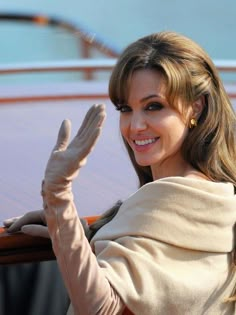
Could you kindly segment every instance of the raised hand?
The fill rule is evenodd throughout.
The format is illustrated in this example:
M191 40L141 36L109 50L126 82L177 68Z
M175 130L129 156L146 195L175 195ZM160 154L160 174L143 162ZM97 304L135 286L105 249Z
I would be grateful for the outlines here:
M106 116L105 111L105 105L94 105L89 109L77 134L69 145L69 141L71 128L70 121L68 120L63 121L58 134L57 142L50 157L46 168L45 175L44 184L51 186L63 185L68 183L77 175L79 168L85 164L88 154L92 151L101 132L101 129ZM12 233L20 231L29 235L49 238L48 228L46 222L44 210L39 210L35 211L32 211L25 214L23 216L6 219L3 223L9 233ZM88 226L86 220L81 219L81 223L87 236L91 234Z
M105 111L105 105L94 105L89 109L77 134L69 145L69 143L71 128L71 124L69 120L64 120L60 128L58 135L57 142L48 161L45 173L44 184L51 185L65 184L73 179L77 175L79 168L85 164L88 154L92 151L101 132L101 129L106 116Z

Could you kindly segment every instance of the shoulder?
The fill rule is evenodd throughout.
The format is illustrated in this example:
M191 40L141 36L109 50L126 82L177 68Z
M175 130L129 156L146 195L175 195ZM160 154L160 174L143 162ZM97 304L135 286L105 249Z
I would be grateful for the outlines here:
M206 192L215 194L220 195L226 195L228 196L234 194L234 188L233 184L226 182L215 182L199 177L195 176L179 177L175 176L177 177L169 177L163 178L153 182L153 184L156 184L167 187L174 190L188 190L188 191L192 190L196 191L196 189L199 193L203 192Z

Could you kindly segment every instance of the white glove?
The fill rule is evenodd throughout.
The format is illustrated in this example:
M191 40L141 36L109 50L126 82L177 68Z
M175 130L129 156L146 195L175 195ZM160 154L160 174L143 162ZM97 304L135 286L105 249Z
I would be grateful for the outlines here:
M39 210L35 211L32 211L20 216L7 219L3 222L4 226L7 228L7 232L12 233L18 232L20 231L26 234L33 236L43 237L46 238L50 238L45 218L44 210ZM80 220L85 232L85 236L89 237L90 233L89 227L86 220L82 218Z
M10 218L11 219L6 219L3 223L9 233L13 233L21 231L22 232L29 235L42 237L49 238L48 227L47 229L46 222L44 212L43 210L36 210L38 211L33 211L29 212L22 216Z
M76 177L81 166L85 165L88 154L92 151L101 132L102 125L106 116L105 111L105 106L100 104L92 106L87 113L81 126L77 134L71 142L69 143L71 128L71 124L69 120L64 120L59 131L56 145L53 150L47 164L43 185L43 189L50 186L50 191L56 186L57 191L61 184L64 187L71 183L72 179Z

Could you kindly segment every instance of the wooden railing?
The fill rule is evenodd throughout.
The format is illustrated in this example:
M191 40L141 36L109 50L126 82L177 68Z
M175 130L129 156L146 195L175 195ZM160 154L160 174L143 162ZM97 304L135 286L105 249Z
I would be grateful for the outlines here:
M39 237L34 237L18 232L10 235L4 227L0 227L0 264L10 264L23 263L43 261L54 260L55 256L52 249L52 245L50 239ZM89 224L90 224L97 220L99 216L90 216L85 218Z

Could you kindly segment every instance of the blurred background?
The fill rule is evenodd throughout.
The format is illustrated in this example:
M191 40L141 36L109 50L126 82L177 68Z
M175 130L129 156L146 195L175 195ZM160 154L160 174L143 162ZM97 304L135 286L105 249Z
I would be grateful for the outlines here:
M235 36L236 24L236 2L232 0L221 1L207 0L190 1L184 0L147 0L123 0L117 1L99 0L95 1L63 0L0 0L0 120L1 148L0 163L1 172L0 189L0 220L36 209L41 208L40 185L47 159L56 139L57 131L63 118L72 119L73 133L77 130L87 109L94 103L106 102L108 115L103 134L86 167L82 170L74 186L75 198L80 216L99 214L112 205L116 200L125 198L137 188L137 180L124 150L118 129L118 117L107 97L107 83L112 65L122 49L132 41L149 33L165 30L174 30L190 37L202 45L216 62L230 63L235 68L236 50ZM233 103L235 103L235 72L220 72L231 93ZM81 64L84 60L95 61L99 71L81 71ZM74 71L55 71L55 68L64 67L69 64L74 66ZM54 67L52 71L39 72L31 70L49 66ZM21 69L32 69L26 73Z

